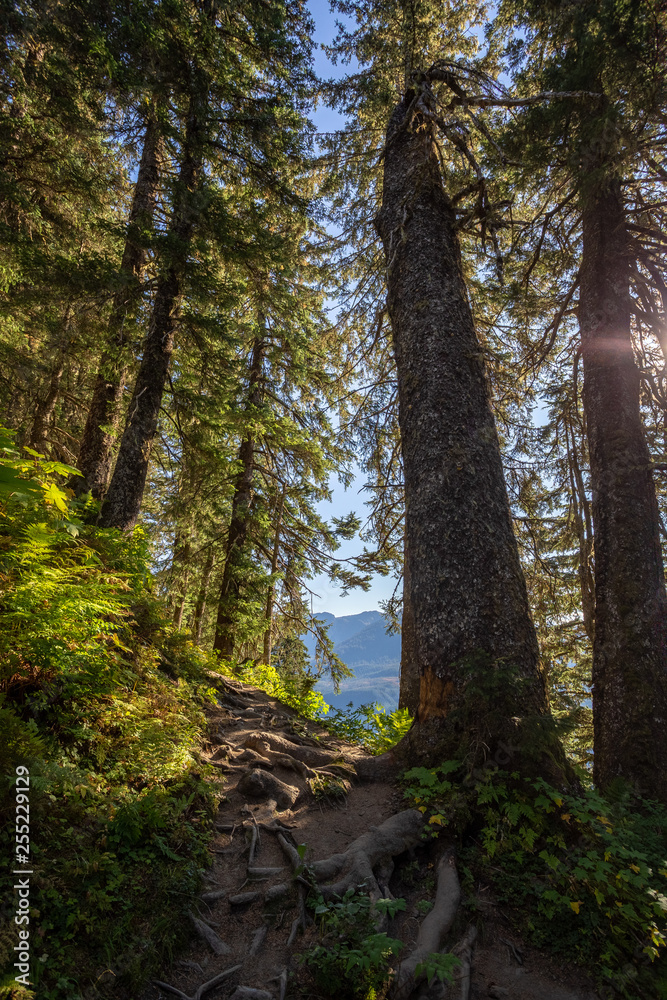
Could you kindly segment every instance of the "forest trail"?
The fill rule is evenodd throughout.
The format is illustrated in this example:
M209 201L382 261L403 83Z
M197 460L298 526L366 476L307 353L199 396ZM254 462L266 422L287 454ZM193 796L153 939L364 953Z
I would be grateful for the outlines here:
M141 1000L165 1000L173 996L194 1000L205 996L241 1000L283 1000L320 997L298 955L318 941L318 932L305 908L306 886L292 872L302 860L325 875L322 860L346 851L358 838L379 836L377 828L388 829L401 813L408 825L415 811L406 809L400 788L387 782L353 783L340 779L348 794L314 796L311 785L313 766L326 773L326 759L338 761L331 768L340 775L366 751L337 738L257 688L213 674L219 694L218 705L208 708L209 728L201 759L217 767L226 778L225 795L216 817L211 864L193 923L197 932L189 950L145 990ZM582 970L568 968L535 949L527 948L484 886L476 886L477 932L467 997L472 1000L490 997L511 1000L598 1000ZM404 959L415 949L425 901L436 897L436 868L449 847L444 838L416 843L409 832L399 833L410 846L399 854L371 860L379 895L405 898L407 908L388 923L388 934L405 942ZM436 979L430 989L426 984L400 995L442 1000L465 997L461 982L443 988ZM467 930L458 917L446 945L450 949ZM338 1000L348 1000L341 985Z

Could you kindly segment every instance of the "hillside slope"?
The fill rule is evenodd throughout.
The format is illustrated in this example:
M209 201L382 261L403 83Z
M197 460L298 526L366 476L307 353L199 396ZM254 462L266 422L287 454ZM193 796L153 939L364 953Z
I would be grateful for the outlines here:
M335 694L330 680L322 677L317 686L329 704L338 709L352 703L353 707L374 702L380 703L388 711L396 710L398 703L401 639L399 634L387 634L386 629L386 618L376 610L355 615L337 617L325 611L316 617L329 624L329 635L334 643L334 651L348 667L354 671L354 677L342 681L340 694ZM316 643L310 635L305 641L312 658Z

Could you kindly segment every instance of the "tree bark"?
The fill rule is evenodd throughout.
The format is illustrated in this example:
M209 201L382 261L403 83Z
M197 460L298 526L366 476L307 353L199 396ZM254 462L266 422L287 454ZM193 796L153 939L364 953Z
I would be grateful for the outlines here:
M500 739L509 740L524 716L546 715L546 690L511 518L501 459L480 344L477 339L463 275L453 211L444 190L431 124L416 106L416 95L409 91L390 117L385 148L382 208L376 222L384 247L387 265L388 305L396 360L406 499L406 540L416 644L420 665L420 693L411 751L433 756L461 748L462 743L484 743L492 754ZM485 718L470 719L471 706L465 697L469 680L479 667L482 682L496 689ZM510 668L514 679L503 680L503 668ZM427 89L420 98L429 101Z
M213 649L226 658L233 656L234 646L235 603L240 593L239 566L246 545L253 491L254 455L254 437L249 433L241 442L238 457L240 469L235 485L219 600ZM257 404L261 397L261 378L265 344L263 337L257 337L253 344L250 367L248 401L249 408Z
M57 356L51 370L48 386L44 395L39 400L35 409L33 420L28 438L28 445L41 453L45 453L49 444L48 435L54 416L60 392L61 383L67 365L69 334L72 317L72 307L69 303L64 312L62 334Z
M592 645L594 641L595 617L594 572L592 568L593 542L593 534L588 501L580 467L574 428L566 423L565 427L566 443L574 519L576 525L579 548L578 570L584 628Z
M403 591L401 630L401 656L400 671L399 708L408 710L413 717L417 714L419 708L420 688L420 670L416 638L414 613L411 597L411 580L409 560L409 549L404 542Z
M620 183L614 178L584 200L580 306L579 311L584 369L583 399L589 446L595 555L595 633L593 659L594 779L603 790L616 778L626 778L641 794L667 801L667 600L659 535L659 516L650 458L640 413L640 376L632 350L627 229Z
M201 643L201 638L204 612L208 593L208 588L214 564L214 552L212 544L209 548L205 563L203 568L198 595L194 610L192 635L193 641L197 644Z
M173 609L172 620L176 628L181 628L186 599L189 576L189 565L191 550L190 527L186 526L184 531L178 531L175 539L174 552L171 571L173 592Z
M152 446L158 424L158 418L174 345L174 337L180 306L181 282L199 209L197 196L202 160L202 143L206 112L206 103L201 93L191 97L174 207L169 232L172 249L159 277L148 334L111 482L99 519L100 526L131 530L136 524L140 513Z
M263 640L262 664L270 665L273 641L273 611L275 595L275 583L271 582L268 586L265 612L266 624ZM282 525L282 519L285 496L285 490L280 497L277 509L271 567L271 575L273 576L277 573L280 551L280 536Z
M126 239L120 269L121 285L114 294L110 319L108 341L101 358L79 451L78 467L83 477L73 477L70 484L78 495L90 491L95 499L101 499L107 488L111 467L111 458L121 413L123 391L128 371L126 317L137 304L141 293L140 281L145 261L145 234L152 230L159 178L158 163L160 132L156 117L153 112L147 120L142 153L128 224Z
M29 446L40 453L46 453L49 444L48 434L55 410L60 391L60 387L65 369L66 354L62 350L50 375L49 384L45 395L38 403L29 437Z

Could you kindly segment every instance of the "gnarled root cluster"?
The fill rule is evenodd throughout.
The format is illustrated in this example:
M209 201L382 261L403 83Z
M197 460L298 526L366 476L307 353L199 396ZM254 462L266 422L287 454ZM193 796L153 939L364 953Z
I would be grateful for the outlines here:
M424 822L422 814L416 810L409 809L390 817L381 826L372 828L354 841L344 852L333 855L327 859L312 863L309 868L318 884L325 899L342 895L349 889L365 884L374 902L384 895L373 871L379 866L384 866L386 879L386 866L390 860L406 851L411 850L420 843ZM336 882L327 884L340 875Z
M377 770L391 772L397 767L397 755L390 753L371 761L344 748L329 748L298 736L261 731L245 733L234 744L220 739L210 761L226 771L239 773L236 789L245 797L239 820L215 825L233 839L237 831L245 833L247 853L246 880L231 896L219 889L203 893L201 911L190 916L198 934L216 956L227 956L231 966L199 985L191 998L174 986L154 980L157 987L185 1000L201 1000L205 994L243 970L245 965L231 964L238 954L213 929L218 925L207 915L224 895L232 914L243 914L261 900L265 908L261 924L253 930L244 947L243 959L262 953L270 926L280 927L292 901L297 905L285 945L289 952L311 921L305 908L308 891L316 888L326 901L344 896L350 889L367 892L373 904L391 896L389 884L396 858L422 844L425 817L416 809L403 810L354 839L345 850L320 860L306 862L285 818L276 815L276 809L291 809L304 794L315 791L314 783L328 781L343 783L356 772L360 780L377 778ZM396 967L389 995L392 1000L406 1000L418 996L430 1000L467 1000L475 929L471 927L452 951L460 960L454 985L427 980L457 914L461 894L452 850L446 852L439 861L435 904L422 923L414 947ZM237 985L233 1000L284 1000L288 977L287 967L274 980L251 986ZM263 867L257 861L263 833L275 836L291 868L291 877L279 867ZM244 713L253 708L238 697L244 692L236 689L226 700L238 702ZM374 907L376 930L383 930L388 918ZM231 845L215 853L239 856ZM286 783L271 772L287 769ZM202 978L203 969L194 963Z
M343 896L346 891L364 886L373 901L390 895L386 885L393 869L393 858L414 848L421 842L424 823L423 814L410 808L395 815L356 839L345 851L308 865L307 870L325 899ZM415 948L398 966L390 994L393 1000L408 1000L427 977L420 967L433 955L441 951L444 939L452 926L459 907L461 892L452 851L447 851L439 861L436 897L433 908L422 922ZM472 926L454 950L461 962L457 978L460 982L460 996L466 1000L469 991L471 959L476 930ZM303 866L298 852L283 833L278 833L278 839L293 868L299 871ZM294 921L290 944L294 941L301 918Z

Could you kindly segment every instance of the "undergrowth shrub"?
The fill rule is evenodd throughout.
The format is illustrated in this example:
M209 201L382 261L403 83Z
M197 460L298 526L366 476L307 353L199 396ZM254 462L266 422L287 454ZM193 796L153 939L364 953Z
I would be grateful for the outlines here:
M318 986L326 996L348 998L352 1000L380 1000L386 996L397 968L399 955L405 944L400 940L392 938L377 929L378 918L394 918L397 913L406 909L405 899L382 898L372 902L364 884L349 890L342 897L327 901L315 890L308 899L319 926L319 942L306 951L301 959L309 968ZM460 958L450 953L430 953L415 969L416 978L424 977L428 983L453 983L455 970L460 966Z
M263 690L270 696L276 698L297 711L301 715L308 719L315 721L328 711L328 707L321 693L313 689L311 684L305 683L297 676L292 675L288 676L281 675L274 666L252 661L250 663L229 665L228 669L248 684L253 685Z
M204 724L203 704L214 695L207 672L215 663L175 630L151 591L145 540L139 529L131 537L85 524L86 506L58 485L57 479L75 471L28 451L18 454L8 433L0 430L0 726L3 736L0 742L0 847L7 858L14 855L14 773L19 764L30 771L30 890L31 989L22 993L43 1000L74 1000L96 996L135 998L141 985L187 937L186 913L199 891L202 869L210 863L206 849L214 813L218 774L201 766L198 753ZM0 963L6 971L0 982L0 996L14 989L14 946L17 942L11 875L1 874Z
M612 987L613 994L635 999L639 995L667 997L667 810L655 803L633 801L629 791L621 791L611 800L590 789L565 794L540 779L523 781L519 774L485 767L467 775L460 761L448 761L436 769L414 768L406 772L406 796L424 815L434 834L443 826L457 830L469 839L460 856L472 884L471 871L493 884L498 900L512 909L523 931L534 945L549 947L594 969L601 987Z
M329 706L321 693L313 689L310 683L300 683L299 678L292 675L285 677L275 667L251 661L247 664L222 664L230 671L247 683L256 686L294 709L307 719L317 722L341 738L363 746L372 753L379 754L391 748L406 734L412 723L412 718L406 708L388 712L379 704L363 705L355 709L351 702L346 709L334 709Z
M314 894L310 902L319 925L320 942L304 954L303 960L310 970L318 986L327 996L336 997L344 996L352 1000L375 1000L385 996L391 978L390 965L404 945L400 940L391 938L384 932L377 933L376 921L378 912L392 917L406 906L404 899L379 899L374 906L362 885L358 890L349 889L340 900L326 902L320 894Z
M379 754L391 749L408 731L413 721L407 709L399 709L388 713L381 704L362 705L355 709L351 702L346 709L330 709L327 715L320 720L324 726L336 735L351 742L362 745L373 754Z

